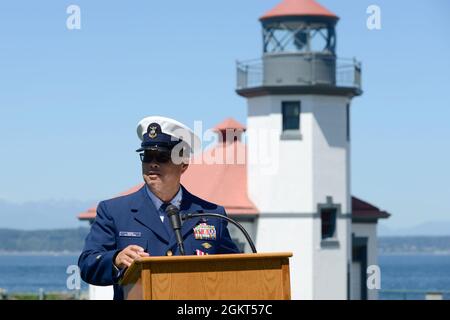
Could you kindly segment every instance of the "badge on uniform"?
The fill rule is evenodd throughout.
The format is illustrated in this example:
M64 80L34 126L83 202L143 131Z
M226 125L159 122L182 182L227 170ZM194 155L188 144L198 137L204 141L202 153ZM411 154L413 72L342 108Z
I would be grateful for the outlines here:
M200 223L200 224L196 226L193 228L195 240L216 240L216 231L214 225L209 225L205 223Z
M205 249L209 249L213 246L207 242L203 242L205 243L202 243L202 245Z
M119 232L119 237L141 237L141 232L122 231Z

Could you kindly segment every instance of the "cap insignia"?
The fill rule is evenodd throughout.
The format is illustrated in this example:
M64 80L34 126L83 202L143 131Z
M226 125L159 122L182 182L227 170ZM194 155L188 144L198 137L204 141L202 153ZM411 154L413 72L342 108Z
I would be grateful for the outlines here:
M152 126L150 127L149 128L149 137L153 139L157 137L157 128L156 126Z

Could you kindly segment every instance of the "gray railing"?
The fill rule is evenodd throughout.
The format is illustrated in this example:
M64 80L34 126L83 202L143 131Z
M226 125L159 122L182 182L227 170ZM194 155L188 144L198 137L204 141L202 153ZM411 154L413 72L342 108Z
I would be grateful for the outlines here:
M257 87L263 85L263 65L261 59L255 59L251 60L248 60L240 62L238 61L236 62L237 72L237 89L241 89Z
M262 59L252 59L254 60L238 61L236 62L237 74L237 90L242 89L253 88L267 85L267 79L265 79L264 68L264 64ZM339 58L335 60L335 74L334 79L329 84L339 87L348 87L361 89L361 63L354 59ZM306 82L302 83L302 85L307 85L324 84L321 80L322 73L318 69L314 68L316 58L313 56L308 58L312 68L308 71L308 75L305 74ZM299 75L302 76L301 71L299 71Z

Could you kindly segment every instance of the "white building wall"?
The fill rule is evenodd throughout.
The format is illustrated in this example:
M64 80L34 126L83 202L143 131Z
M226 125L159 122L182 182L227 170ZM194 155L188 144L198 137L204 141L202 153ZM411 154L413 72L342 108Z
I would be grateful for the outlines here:
M89 300L112 300L114 295L113 286L99 286L89 285Z
M256 246L259 253L266 252L292 252L293 256L290 261L291 298L295 300L310 300L314 298L313 293L314 286L313 279L313 218L292 217L279 215L276 217L261 214L257 222L258 228L256 242Z
M315 206L328 202L326 197L332 197L332 203L340 206L340 215L337 220L336 237L335 241L332 245L322 244L321 233L321 221L319 216L316 222L314 261L315 270L314 279L315 286L314 295L315 299L347 299L348 283L348 269L350 262L350 241L349 224L350 202L349 181L350 173L347 164L349 154L346 127L348 99L344 97L326 96L310 96L309 110L313 115L312 145L313 149L312 155L313 161L313 193Z
M315 228L318 232L315 232L314 251L314 271L313 275L314 279L314 299L323 300L346 300L348 297L348 269L350 261L349 254L347 247L350 241L347 235L348 225L348 218L341 218L337 220L337 235L335 244L322 244L321 235L321 224L320 219L315 219Z
M250 197L260 211L257 232L257 247L260 252L281 251L292 251L294 256L291 260L291 287L293 299L347 299L347 274L350 261L349 219L345 215L337 220L337 247L322 247L321 242L321 227L317 204L327 203L327 197L332 197L333 204L339 204L344 215L350 211L350 203L348 161L348 143L346 139L346 106L349 99L341 97L313 95L277 95L252 98L248 98L247 142L248 150L248 188ZM281 139L282 129L282 101L297 101L301 101L300 132L302 138L291 140Z
M312 180L311 140L280 140L282 129L281 100L301 100L302 96L266 96L248 99L247 137L248 155L248 189L250 198L254 201L260 212L269 213L313 213ZM302 134L312 131L312 115L307 113L300 117Z
M312 155L313 177L314 205L326 202L326 196L333 196L333 203L337 203L341 205L341 211L345 214L350 212L350 196L348 187L350 174L347 164L349 157L348 149L349 145L346 133L346 112L348 99L344 97L326 96L309 96L309 101L305 101L305 112L312 112L312 137L305 136L305 139L311 139L313 148Z
M276 96L267 96L248 99L247 139L248 153L248 186L249 196L260 211L258 222L256 243L258 252L292 251L294 256L290 260L291 282L291 299L313 299L313 282L312 276L313 264L313 219L311 215L313 213L311 181L312 173L311 145L308 141L300 140L281 141L282 125L281 100L301 100L301 96L280 97ZM311 114L300 117L302 132L311 131Z

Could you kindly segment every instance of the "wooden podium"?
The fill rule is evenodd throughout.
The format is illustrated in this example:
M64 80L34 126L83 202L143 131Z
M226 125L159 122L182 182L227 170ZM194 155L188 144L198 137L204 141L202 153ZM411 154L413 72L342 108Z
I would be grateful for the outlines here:
M229 254L193 256L149 257L142 258L134 262L125 273L120 283L124 290L124 298L128 300L266 300L290 300L290 285L289 258L293 253L261 253L259 254Z

